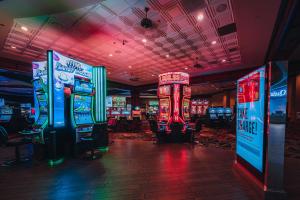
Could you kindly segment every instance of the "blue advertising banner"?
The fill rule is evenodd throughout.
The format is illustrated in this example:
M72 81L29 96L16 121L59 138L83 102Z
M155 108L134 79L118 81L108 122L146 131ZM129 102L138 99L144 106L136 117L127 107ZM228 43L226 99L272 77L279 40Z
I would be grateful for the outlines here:
M236 151L237 155L242 158L259 171L263 173L264 146L264 134L265 100L265 85L266 71L265 66L259 69L238 80L237 83L237 123L236 128L237 132L236 141L237 139Z
M92 66L86 64L62 55L60 53L53 51L52 57L53 65L53 108L54 110L53 115L54 123L54 127L61 127L65 126L64 95L64 89L65 85L74 85L75 76L78 77L85 78L91 80L92 78Z

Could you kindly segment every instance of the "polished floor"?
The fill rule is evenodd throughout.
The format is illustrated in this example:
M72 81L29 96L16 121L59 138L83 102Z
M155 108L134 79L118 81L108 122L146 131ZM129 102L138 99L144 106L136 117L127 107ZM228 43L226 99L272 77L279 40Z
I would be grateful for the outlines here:
M132 200L138 199L177 200L247 200L256 200L263 199L263 195L260 189L243 177L241 173L233 167L234 154L232 151L223 149L194 146L187 144L172 144L156 145L149 141L127 140L115 140L107 153L105 153L101 159L90 161L82 159L68 159L61 165L51 168L44 162L10 168L0 168L0 199L4 200L9 199L34 199L38 200L45 199L86 199L119 200L125 199ZM3 150L0 154L1 159L11 155L7 154L3 155Z

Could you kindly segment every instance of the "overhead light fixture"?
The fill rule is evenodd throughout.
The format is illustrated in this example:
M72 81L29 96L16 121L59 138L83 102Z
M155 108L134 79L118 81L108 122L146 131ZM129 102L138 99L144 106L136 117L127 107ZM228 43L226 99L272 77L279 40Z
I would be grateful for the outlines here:
M130 69L133 67L130 65L127 67Z
M143 40L142 38L142 42L145 43L147 42L147 39L144 38Z
M217 42L215 40L210 43L213 45L217 43Z
M25 26L21 26L21 29L24 31L28 31L28 28Z
M197 20L200 21L201 21L205 18L204 17L203 13L199 13L197 16Z
M153 77L156 75L152 74Z
M183 68L186 70L188 70L188 67Z
M114 55L110 54L109 53L109 57L112 57Z
M111 73L112 72L108 72L109 76Z
M169 58L169 55L167 53L166 58Z
M12 49L16 49L16 47L15 46L11 46Z
M224 59L222 59L223 64L225 62L227 61Z

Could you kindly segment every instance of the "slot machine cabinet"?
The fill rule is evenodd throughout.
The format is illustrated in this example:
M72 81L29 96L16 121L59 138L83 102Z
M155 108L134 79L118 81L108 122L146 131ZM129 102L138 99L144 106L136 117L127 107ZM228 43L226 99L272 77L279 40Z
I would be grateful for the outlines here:
M159 142L163 141L172 142L192 142L192 130L189 126L191 105L190 97L191 99L191 89L189 85L189 74L181 72L168 72L170 73L159 74L159 85L158 89L159 105L158 130L157 139L158 137Z

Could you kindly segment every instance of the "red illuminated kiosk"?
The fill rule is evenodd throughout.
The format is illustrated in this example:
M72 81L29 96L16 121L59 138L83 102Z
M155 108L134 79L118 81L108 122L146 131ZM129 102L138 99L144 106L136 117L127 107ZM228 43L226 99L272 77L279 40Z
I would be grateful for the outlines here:
M193 142L193 132L188 123L190 119L190 107L191 89L189 85L189 74L181 72L168 72L170 73L159 74L159 85L158 89L159 105L158 131L157 134L158 142Z

